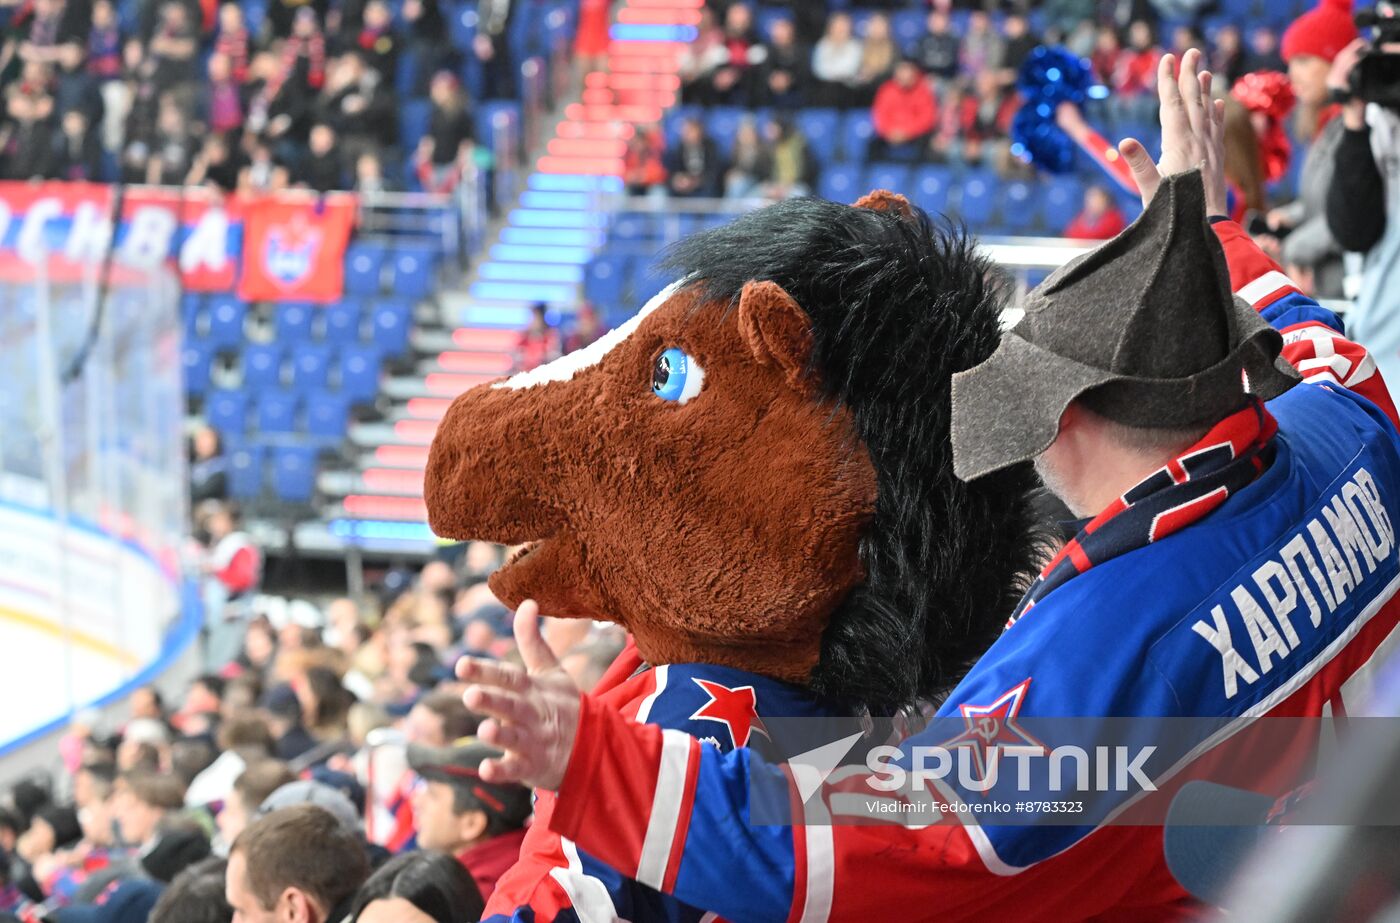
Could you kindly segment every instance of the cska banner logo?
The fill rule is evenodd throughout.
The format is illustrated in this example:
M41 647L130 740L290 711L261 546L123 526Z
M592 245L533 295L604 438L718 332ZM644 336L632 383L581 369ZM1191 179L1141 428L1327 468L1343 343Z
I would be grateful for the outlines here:
M356 215L356 199L350 195L331 195L322 199L292 202L265 200L247 211L245 220L246 256L237 294L245 300L294 300L327 303L339 299L343 290L343 258Z

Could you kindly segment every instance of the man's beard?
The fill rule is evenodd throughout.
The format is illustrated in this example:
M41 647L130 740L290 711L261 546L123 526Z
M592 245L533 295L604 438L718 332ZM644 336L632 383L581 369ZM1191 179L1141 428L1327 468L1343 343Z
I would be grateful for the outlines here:
M1082 509L1083 504L1077 501L1066 479L1061 476L1048 459L1048 453L1044 453L1033 459L1033 465L1045 488L1057 497L1071 512L1076 517L1085 517L1093 514Z

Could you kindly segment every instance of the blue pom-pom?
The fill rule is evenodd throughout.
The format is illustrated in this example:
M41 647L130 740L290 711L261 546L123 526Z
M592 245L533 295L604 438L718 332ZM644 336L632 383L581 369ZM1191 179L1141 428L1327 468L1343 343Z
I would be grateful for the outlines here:
M1065 173L1074 169L1075 143L1055 123L1055 109L1064 102L1082 106L1086 99L1105 97L1106 90L1096 83L1090 63L1059 46L1041 46L1034 51L1022 66L1017 84L1024 102L1014 119L1011 130L1014 154L1049 172Z

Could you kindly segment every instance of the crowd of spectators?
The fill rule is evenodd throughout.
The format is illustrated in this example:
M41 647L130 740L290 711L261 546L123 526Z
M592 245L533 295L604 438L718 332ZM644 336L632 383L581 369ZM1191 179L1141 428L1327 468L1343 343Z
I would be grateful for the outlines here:
M482 783L474 770L492 750L473 738L479 719L465 707L451 665L464 653L510 659L516 656L507 613L484 582L502 559L502 548L476 543L451 547L416 573L390 570L368 598L312 601L258 596L237 620L243 644L233 659L200 675L167 699L153 687L132 694L124 723L108 728L94 715L80 715L61 742L63 769L56 777L21 781L0 796L0 919L64 921L77 907L97 906L98 920L228 921L236 909L242 920L415 920L408 903L430 920L475 920L498 876L514 862L532 808L528 789ZM592 687L623 645L619 627L559 619L547 628L548 639L582 688Z
M392 7L384 0L270 0L255 30L240 3L193 0L30 0L0 4L0 98L0 178L27 180L35 178L213 186L225 191L286 189L385 191L410 174L427 190L450 190L472 152L473 134L470 102L459 80L464 56L476 56L488 98L507 98L513 91L505 33L513 5L507 0L487 3L470 49L454 47L440 0L407 0ZM422 141L406 151L399 147L398 110L402 96L431 99L431 119ZM399 63L408 56L413 66L401 74Z

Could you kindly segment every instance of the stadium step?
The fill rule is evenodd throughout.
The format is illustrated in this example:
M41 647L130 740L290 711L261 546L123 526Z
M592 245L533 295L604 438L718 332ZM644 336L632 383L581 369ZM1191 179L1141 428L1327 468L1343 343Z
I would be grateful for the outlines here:
M583 282L584 271L582 266L572 265L558 265L534 262L514 262L492 261L480 266L479 275L481 279L492 281L510 281L527 282L531 281L577 285Z

